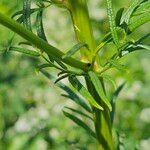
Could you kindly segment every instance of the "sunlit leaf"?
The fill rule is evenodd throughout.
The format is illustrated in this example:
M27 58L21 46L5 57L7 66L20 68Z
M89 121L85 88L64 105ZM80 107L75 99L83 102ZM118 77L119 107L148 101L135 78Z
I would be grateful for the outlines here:
M112 60L108 60L108 61L111 65L117 69L122 71L126 71L126 67L123 65L119 63L118 62L118 61L111 59Z
M92 82L92 83L94 86L99 96L105 104L106 104L110 111L111 111L112 107L111 109L111 105L108 99L105 94L102 84L97 75L92 71L91 71L88 73Z
M103 110L103 109L95 100L89 92L79 81L76 77L71 77L70 75L69 80L71 84L84 98L93 106L101 110Z
M87 47L87 44L85 43L79 43L75 45L62 57L64 59L68 57L71 57L73 55L83 47Z
M117 33L116 25L115 20L115 19L112 7L112 0L107 0L107 9L109 20L110 28L114 43L115 43L117 47L120 47L119 40Z
M129 21L129 20L131 17L131 16L135 9L143 0L134 0L133 2L123 15L121 21L121 25L124 21L127 25Z
M63 94L63 96L67 97L68 98L69 98L82 107L87 111L91 113L92 111L91 107L84 101L86 100L84 100L80 97L70 88L66 85L64 85L64 84L59 82L58 84L57 82L57 86L58 86L65 91L68 95Z

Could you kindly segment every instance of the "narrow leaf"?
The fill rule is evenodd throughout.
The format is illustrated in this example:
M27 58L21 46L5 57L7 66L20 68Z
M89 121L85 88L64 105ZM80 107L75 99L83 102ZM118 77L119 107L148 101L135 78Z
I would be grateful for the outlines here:
M94 130L93 132L91 128L89 128L89 126L82 121L82 120L71 114L65 111L63 111L64 115L69 118L73 121L78 125L87 131L87 133L91 135L95 138L96 138L96 134L94 132Z
M97 92L99 96L105 104L106 104L110 111L112 110L111 105L109 101L104 92L102 84L97 75L92 71L91 71L88 73L91 80L95 88L95 89Z
M55 82L55 84L63 79L64 79L70 75L68 74L66 74L58 78Z
M65 106L64 108L65 108L72 111L73 112L74 112L80 115L89 119L93 121L93 118L92 118L86 114L78 110L68 107Z
M131 31L133 31L137 28L145 23L149 22L150 20L150 13L149 12L145 12L147 13L144 13L140 15L132 17L129 22L128 27L130 30Z
M98 53L101 48L102 48L108 43L112 41L112 36L110 32L107 34L106 34L100 43L96 48L94 51L96 52L94 53Z
M32 56L34 56L39 57L41 55L36 51L35 51L23 48L15 47L10 47L9 51L15 51L26 54Z
M29 30L31 30L31 22L30 18L31 12L31 0L24 0L23 3L23 23L25 27Z
M137 47L147 50L150 50L150 45L148 45L138 44Z
M117 12L115 19L116 26L120 26L121 24L121 20L124 9L125 8L120 8Z
M71 77L70 75L69 80L71 84L84 98L93 106L101 110L103 110L103 109L95 100L89 92L79 81L76 77Z
M110 115L111 123L113 123L115 113L116 101L117 98L120 93L125 85L126 82L125 82L121 84L112 95L111 98L112 112L111 110Z
M39 10L41 11L38 11L36 19L36 22L37 34L40 38L47 42L47 39L44 31L42 17L43 19L43 10Z
M141 3L138 8L134 11L132 16L140 15L144 13L150 12L150 1L148 0L148 1Z
M134 0L132 4L131 5L123 15L121 20L121 24L123 24L125 22L127 25L129 21L129 20L131 17L131 16L135 9L143 0Z
M109 19L110 29L112 34L113 40L117 47L120 47L119 43L119 39L117 34L116 27L115 19L112 8L112 0L107 0L107 11Z
M80 97L71 89L67 86L62 83L58 82L60 83L57 83L57 86L64 90L68 95L64 95L63 93L63 97L64 96L71 99L72 100L83 108L87 111L91 113L92 111L91 107L85 102L85 100Z
M85 43L79 43L75 45L61 58L64 59L68 57L71 57L73 55L83 47L87 47L87 44Z
M49 64L40 64L42 65L38 65L37 68L39 70L49 67L53 67L53 65Z
M18 11L14 13L11 17L12 18L17 17L15 16L22 15L23 14L23 10L19 11ZM31 14L41 9L42 8L32 8L34 9L30 9L30 14Z
M117 86L116 87L116 83L114 79L110 76L105 74L106 75L101 75L102 78L107 80L111 82L114 88L115 90Z
M124 65L120 64L115 60L112 60L112 59L108 61L111 65L117 69L122 71L126 71L126 67Z

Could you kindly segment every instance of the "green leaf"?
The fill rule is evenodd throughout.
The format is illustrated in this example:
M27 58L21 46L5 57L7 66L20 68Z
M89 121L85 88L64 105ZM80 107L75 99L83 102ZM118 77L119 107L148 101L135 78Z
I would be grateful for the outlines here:
M118 61L111 59L112 60L108 60L108 61L111 65L117 69L122 71L126 71L127 70L125 66L121 64L118 63Z
M15 18L16 16L21 15L22 17L23 13L23 10L22 10L15 12L11 17L11 18ZM37 11L41 10L41 8L32 8L34 9L30 9L30 14L31 14Z
M115 80L110 76L105 74L100 76L102 77L102 78L107 80L111 82L114 88L115 90L117 86L116 87L116 83Z
M127 37L126 33L124 29L120 27L116 27L116 32L119 39L119 47L123 46L127 41Z
M150 45L148 45L138 44L137 47L147 50L150 50Z
M117 12L115 19L116 26L120 26L121 24L121 20L124 9L125 8L120 8Z
M51 64L40 64L42 65L38 65L37 68L39 70L49 67L55 67Z
M140 7L137 7L135 11L133 12L132 16L140 15L144 13L150 12L150 1L147 1L142 3L138 6Z
M78 114L89 119L93 121L93 118L92 118L86 114L78 110L68 107L65 106L64 108L65 108L72 111L73 112Z
M123 15L121 20L121 24L123 24L125 22L127 25L129 21L131 17L131 16L135 9L143 0L134 0L133 2L127 10Z
M84 98L93 106L101 110L104 110L95 100L89 92L79 81L76 77L71 76L68 78L71 84Z
M40 70L40 71L47 79L55 81L54 80L54 78L50 73L43 69Z
M54 56L50 57L52 56L49 57L50 61L54 62L52 61L54 61L62 68L66 70L67 70L67 66L62 62L62 60Z
M24 0L23 3L23 24L27 29L31 31L31 22L30 18L31 12L31 0Z
M43 20L42 22L43 16L43 10L39 10L41 11L38 11L36 19L36 23L37 35L42 39L47 42L47 39L44 31L43 24Z
M105 46L105 45L111 41L112 41L112 36L110 32L109 33L105 35L103 39L100 43L96 48L94 51L96 53L98 53L101 48Z
M68 95L63 95L65 94L61 95L71 99L72 100L83 108L87 111L91 113L92 111L91 107L85 102L85 100L80 97L71 89L67 86L62 83L58 82L60 83L57 83L57 86L64 90Z
M119 40L117 33L116 25L115 20L115 19L112 8L112 0L107 0L107 9L109 20L110 28L113 39L114 42L117 47L120 47Z
M99 96L105 104L106 104L110 111L112 110L111 105L107 97L106 96L104 91L103 88L102 84L97 75L92 71L91 71L88 73L93 85L94 85L95 89L97 92Z
M150 21L150 13L149 12L145 12L147 13L144 13L140 15L132 17L129 22L128 27L130 31L133 31L137 28L145 23Z
M115 113L116 101L117 98L120 93L124 87L126 83L127 82L125 82L121 84L112 95L111 98L112 112L111 110L110 115L111 123L113 123Z
M68 74L64 74L66 75L63 75L57 79L56 78L55 84L63 79L64 79L70 75Z
M89 126L82 121L82 120L71 114L63 110L64 115L69 118L73 121L78 125L87 131L87 133L91 135L95 138L96 138L96 133L95 135L94 130L93 132L91 128L89 128Z
M75 45L61 58L64 59L68 57L71 57L73 55L83 47L87 47L87 44L85 43L79 43Z
M23 48L15 47L11 47L10 46L9 51L15 51L26 54L32 56L40 57L39 56L41 55L36 51L35 51Z

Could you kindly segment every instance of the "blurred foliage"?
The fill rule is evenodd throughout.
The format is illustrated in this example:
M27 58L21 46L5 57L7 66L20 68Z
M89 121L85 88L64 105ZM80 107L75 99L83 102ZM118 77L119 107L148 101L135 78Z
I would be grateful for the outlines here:
M61 91L54 86L52 82L48 81L43 75L35 72L35 67L41 61L37 59L16 53L0 54L0 150L22 150L26 149L31 150L71 150L75 149L84 150L93 150L96 141L90 137L85 131L63 116L62 109L65 104L70 105L77 106L68 100L59 96ZM122 63L123 61L129 70L125 73L112 70L108 72L116 81L117 85L120 85L124 80L127 80L127 84L120 95L117 104L117 112L115 118L115 126L119 134L120 139L124 144L125 150L132 150L137 149L144 150L148 150L150 146L150 97L150 58L150 53L146 51L138 52L129 54L129 55L122 58ZM70 19L67 12L52 5L45 13L45 17L44 21L47 35L50 43L64 50L72 46L75 42L73 30ZM97 43L109 29L105 6L106 6L105 1L93 0L89 0L89 7L93 25L95 37L96 37ZM0 5L1 12L2 11L10 16L17 10L21 9L22 0L15 0L11 1L1 0ZM12 38L14 34L4 27L0 26L0 49L7 45L8 39ZM131 38L135 39L145 33L148 29L148 25L144 25L133 35L131 35ZM129 6L129 0L123 1L119 1L115 0L114 3L116 12L119 7ZM112 45L109 46L112 48L104 48L100 55L104 55L104 61L113 51ZM23 40L15 34L15 38L13 42Z

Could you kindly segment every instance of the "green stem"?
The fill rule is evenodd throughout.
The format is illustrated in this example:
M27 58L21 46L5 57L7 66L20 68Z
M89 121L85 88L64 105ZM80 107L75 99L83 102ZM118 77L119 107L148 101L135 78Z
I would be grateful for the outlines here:
M1 24L6 27L8 28L22 37L34 45L41 50L45 52L49 55L55 56L56 57L60 59L65 63L73 67L78 68L83 70L87 70L88 67L87 64L86 64L82 62L77 60L70 57L66 58L67 59L62 59L62 56L65 54L56 48L47 43L43 40L38 37L34 34L25 28L14 20L1 13L0 14L0 24Z
M87 4L86 0L67 0L68 4L68 8L71 14L72 19L74 28L76 35L78 41L81 42L86 42L84 43L88 44L89 50L86 48L82 48L81 51L81 56L83 61L89 62L90 61L91 63L91 56L89 52L93 52L96 46L96 45L93 34L91 23L89 18L88 7L87 9Z
M113 146L112 133L110 117L110 113L108 109L106 108L105 104L104 104L95 90L94 86L93 85L89 79L87 78L86 77L86 81L88 89L91 94L100 105L103 106L104 110L105 111L98 110L97 108L93 108L94 114L93 112L94 117L94 121L96 134L97 135L98 145L97 149L100 150L113 150Z
M89 17L86 0L75 0L77 1L71 0L67 0L68 4L68 6L70 9L71 14L76 35L79 42L86 42L89 46L91 52L93 52L95 48L95 42L92 31L91 23ZM98 148L98 150L112 150L113 145L112 138L110 118L110 113L109 111L103 103L102 101L95 90L95 89L88 77L85 77L87 87L89 91L95 99L100 105L104 106L104 111L101 111L95 108L93 108L94 114L95 126L95 130L97 135L97 139L99 143ZM82 57L83 57L89 61L92 62L92 60L90 57L87 49L82 49L81 52Z

